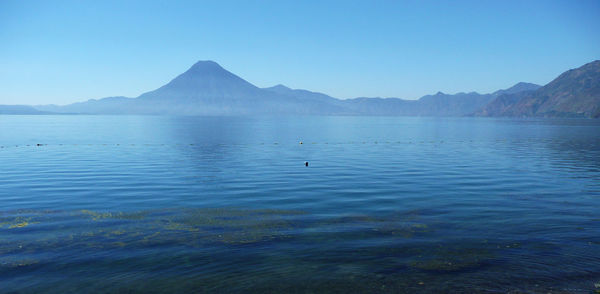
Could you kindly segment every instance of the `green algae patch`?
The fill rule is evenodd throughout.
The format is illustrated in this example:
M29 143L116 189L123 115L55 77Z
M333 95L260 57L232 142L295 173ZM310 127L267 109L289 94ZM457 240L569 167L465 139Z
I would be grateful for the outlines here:
M80 210L79 212L84 215L89 217L93 220L96 221L104 219L111 219L134 220L142 220L149 213L144 211L140 212L129 213L119 212L114 213L108 212L99 212L88 210Z
M31 241L29 248L36 248L40 250L58 248L96 248L100 249L123 248L142 248L147 246L178 245L197 247L218 243L227 245L238 246L284 241L299 241L305 243L330 243L339 241L388 237L400 237L409 238L416 234L430 232L431 228L426 224L414 222L415 212L404 213L400 212L382 216L354 215L316 220L303 211L270 209L206 208L165 208L132 212L105 212L89 210L65 211L42 217L42 211L38 217L35 211L28 213L28 217L21 216L9 218L0 218L0 227L15 229L23 228L40 221L51 223L58 220L64 221L68 228L66 234L56 234L51 231L36 232L44 238Z
M30 225L40 223L37 221L32 221L32 217L20 217L20 216L10 220L5 220L2 222L0 222L0 228L17 229L26 227Z
M124 230L114 230L116 231L112 231L107 234L113 235L117 235L118 236L122 235L126 233Z
M164 229L168 230L177 231L181 231L196 232L200 231L200 229L183 223L168 221L166 225L164 225Z
M18 223L13 224L8 227L10 229L18 228L22 228L27 226L31 224L31 223L27 221L23 221Z
M113 215L110 213L101 213L93 211L87 210L80 210L81 213L90 217L94 220L105 219L105 218L109 218Z
M288 231L299 225L294 216L305 214L298 211L268 209L252 210L221 208L168 208L135 212L102 212L90 210L65 211L44 217L43 212L30 211L27 215L32 217L4 215L0 220L0 228L13 229L17 230L42 221L50 224L57 221L64 222L64 235L53 229L35 232L37 236L33 239L24 240L31 252L39 252L61 248L86 248L109 249L117 247L136 248L174 244L196 247L212 243L221 243L231 245L240 245L271 241L286 238ZM6 247L7 253L17 250Z
M297 225L287 217L289 217L301 214L303 212L279 210L249 210L227 209L191 209L184 210L179 214L170 218L163 218L162 227L167 230L172 230L194 232L200 232L199 239L208 242L216 242L234 245L238 244L240 245L268 241L283 238L285 237L285 231L293 228Z

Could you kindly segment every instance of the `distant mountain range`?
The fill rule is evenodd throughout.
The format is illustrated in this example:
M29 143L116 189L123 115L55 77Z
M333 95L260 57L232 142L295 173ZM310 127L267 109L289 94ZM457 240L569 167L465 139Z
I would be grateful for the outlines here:
M63 113L80 114L155 114L178 115L290 115L384 115L407 116L497 116L587 117L596 118L600 117L600 61L595 61L576 69L567 71L545 86L526 83L519 83L510 88L487 94L481 94L474 92L450 95L439 92L434 95L428 95L416 100L407 100L396 98L371 98L337 99L324 94L305 90L291 89L282 85L266 88L259 88L223 68L213 61L199 61L188 70L158 89L143 94L136 98L118 97L111 97L59 106L55 105L25 106L0 106L0 113L27 114Z
M0 115L5 114L25 114L29 115L34 114L50 114L52 113L38 110L31 106L23 105L0 105Z

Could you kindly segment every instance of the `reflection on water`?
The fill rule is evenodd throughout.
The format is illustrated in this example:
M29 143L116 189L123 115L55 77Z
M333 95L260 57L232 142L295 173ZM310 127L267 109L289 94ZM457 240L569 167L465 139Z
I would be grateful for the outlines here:
M274 292L311 293L317 292L358 293L593 293L600 282L600 219L597 208L600 197L600 122L592 120L549 120L330 117L268 118L89 116L0 116L0 293L107 293Z

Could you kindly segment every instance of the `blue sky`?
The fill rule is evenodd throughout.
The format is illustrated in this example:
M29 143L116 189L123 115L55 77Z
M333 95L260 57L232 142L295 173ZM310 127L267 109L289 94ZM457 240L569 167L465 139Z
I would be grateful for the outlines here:
M266 87L281 83L291 87L323 92L339 98L366 96L395 97L413 99L439 91L450 93L475 91L485 93L508 87L521 81L545 84L564 71L600 58L600 1L326 1L40 1L2 0L0 4L0 104L63 104L95 98L120 95L134 97L163 85L199 60L212 60L257 86Z

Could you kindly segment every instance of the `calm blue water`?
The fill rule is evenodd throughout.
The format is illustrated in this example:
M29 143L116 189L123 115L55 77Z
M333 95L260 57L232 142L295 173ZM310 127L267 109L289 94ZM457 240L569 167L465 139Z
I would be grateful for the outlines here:
M399 293L591 293L600 279L600 120L349 117L306 117L282 118L119 116L0 116L0 293L174 293L211 292L304 293L322 292Z

